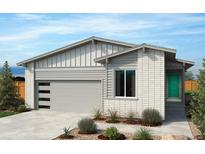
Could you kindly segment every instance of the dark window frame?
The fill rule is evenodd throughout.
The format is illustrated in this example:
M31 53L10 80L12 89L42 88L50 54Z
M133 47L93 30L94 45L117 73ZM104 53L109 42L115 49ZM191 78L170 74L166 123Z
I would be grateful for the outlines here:
M115 97L124 98L136 98L136 70L134 69L118 69L120 70L115 70L114 73L114 82L115 86L114 87L114 95ZM124 82L123 86L124 84L124 89L123 94L122 96L118 95L117 94L117 84L116 86L117 82L116 80L117 76L116 78L117 73L116 72L119 71L123 71L124 77ZM128 71L133 71L134 73L134 87L131 88L134 88L134 92L130 92L134 94L130 94L133 96L127 96L127 72L130 72ZM132 82L131 80L130 82Z

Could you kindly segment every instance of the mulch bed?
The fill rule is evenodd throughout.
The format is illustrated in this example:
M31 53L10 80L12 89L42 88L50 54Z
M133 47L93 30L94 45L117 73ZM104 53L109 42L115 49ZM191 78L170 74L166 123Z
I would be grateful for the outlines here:
M107 137L106 139L101 136L103 132L103 130L98 130L98 132L94 134L79 134L79 129L77 128L75 128L71 130L70 135L71 136L73 136L73 138L66 138L65 139L64 134L62 134L59 136L53 139L54 140L107 140ZM133 136L131 133L124 133L123 135L125 136L126 140L132 140ZM122 135L121 138L122 140ZM99 137L100 136L102 137Z
M121 118L118 120L114 122L112 121L108 118L104 118L104 121L103 119L101 120L97 120L93 119L98 122L114 123L122 123L130 125L140 125L144 126L153 127L161 126L162 124L163 123L152 124L148 124L144 123L142 119L136 119L132 120L132 121L125 118Z
M205 135L196 135L194 138L194 139L201 140L205 140Z
M98 136L98 139L103 140L110 140L110 139L102 134ZM123 134L120 134L119 138L115 140L125 140L126 138L127 137Z
M122 121L117 120L115 121L109 120L104 121L107 123L120 123Z

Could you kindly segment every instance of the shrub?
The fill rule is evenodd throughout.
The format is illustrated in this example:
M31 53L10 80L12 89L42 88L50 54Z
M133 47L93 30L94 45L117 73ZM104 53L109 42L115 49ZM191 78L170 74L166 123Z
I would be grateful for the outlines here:
M134 135L133 139L136 140L151 140L152 138L152 136L149 130L145 128L139 128L141 129L137 131Z
M99 120L103 119L103 113L100 109L96 109L94 112L94 118L95 120Z
M134 121L135 115L135 113L133 112L129 112L127 116L127 120L131 122Z
M110 117L109 121L114 123L117 122L118 122L118 115L117 111L115 111L109 110L109 113Z
M68 136L70 136L70 131L71 133L70 128L66 128L66 126L63 130L65 135Z
M7 110L12 106L12 102L14 102L17 97L18 99L16 85L14 79L13 81L11 70L9 66L7 60L4 64L4 65L0 72L0 109L2 110L6 110L7 108Z
M198 76L198 89L192 96L192 101L193 101L191 105L192 111L191 110L192 118L193 122L195 123L201 132L202 135L205 135L205 58L203 58L203 62L202 67L200 70L200 74Z
M27 109L25 105L22 104L17 107L17 112L23 112L27 111Z
M142 118L144 123L146 124L144 125L149 125L151 126L154 125L152 126L156 125L160 125L162 122L162 118L159 112L160 111L158 111L154 109L145 109L142 114Z
M107 128L104 132L104 136L109 138L111 140L116 140L120 138L120 134L121 135L116 127L109 127L111 128Z
M79 133L86 134L92 134L97 132L97 126L92 119L86 118L82 119L78 122Z

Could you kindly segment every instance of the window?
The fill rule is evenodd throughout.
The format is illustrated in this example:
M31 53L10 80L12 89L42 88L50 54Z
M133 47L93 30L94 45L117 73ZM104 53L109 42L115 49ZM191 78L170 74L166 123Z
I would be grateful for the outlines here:
M41 86L50 86L50 83L48 82L39 82L38 85Z
M118 72L118 69L115 73L115 96L130 97L135 97L135 71L133 70L119 70Z
M115 82L116 80L115 86L116 92L116 96L124 96L124 71L116 71L116 77Z
M50 101L50 98L40 98L37 100L42 101Z
M37 92L42 93L50 93L50 90L40 90Z

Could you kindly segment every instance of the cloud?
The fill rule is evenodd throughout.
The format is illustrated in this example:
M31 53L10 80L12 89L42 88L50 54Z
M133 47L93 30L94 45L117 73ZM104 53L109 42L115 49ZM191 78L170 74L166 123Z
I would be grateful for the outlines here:
M27 20L37 20L42 19L46 16L45 15L37 14L16 14L16 16L18 19Z

